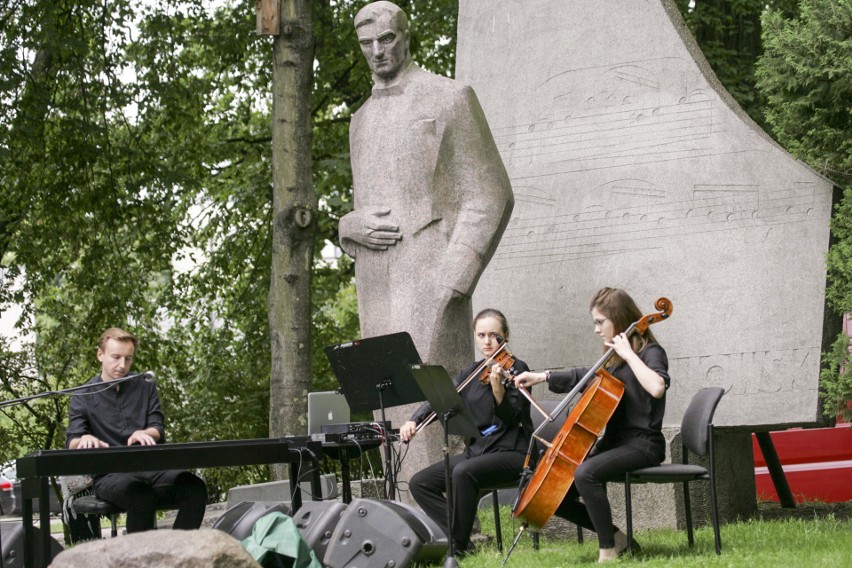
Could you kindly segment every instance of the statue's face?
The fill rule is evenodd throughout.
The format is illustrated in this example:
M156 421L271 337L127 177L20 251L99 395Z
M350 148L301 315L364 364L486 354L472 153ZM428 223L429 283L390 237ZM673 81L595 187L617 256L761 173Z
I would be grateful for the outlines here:
M398 29L390 14L382 14L379 18L358 28L357 33L361 50L366 59L373 74L384 81L390 81L396 77L409 59L409 38L407 32Z

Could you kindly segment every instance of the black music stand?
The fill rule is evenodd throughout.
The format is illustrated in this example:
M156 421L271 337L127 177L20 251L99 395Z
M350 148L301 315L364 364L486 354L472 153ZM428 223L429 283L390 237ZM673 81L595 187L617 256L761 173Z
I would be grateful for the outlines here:
M383 427L388 427L385 412L386 408L424 401L426 397L416 383L409 369L411 364L419 364L421 360L410 336L406 331L393 334L362 339L324 348L340 386L352 412L363 412L380 410ZM391 456L392 448L389 436L385 436L385 464L386 478L389 482L389 499L395 499L395 476L393 472Z
M440 418L444 428L444 445L445 477L447 505L447 519L449 550L444 564L444 568L456 568L458 564L455 555L455 543L453 537L453 501L452 476L450 471L449 434L459 435L468 438L477 438L481 435L446 369L439 365L413 365L409 368L415 380L431 405L436 414Z

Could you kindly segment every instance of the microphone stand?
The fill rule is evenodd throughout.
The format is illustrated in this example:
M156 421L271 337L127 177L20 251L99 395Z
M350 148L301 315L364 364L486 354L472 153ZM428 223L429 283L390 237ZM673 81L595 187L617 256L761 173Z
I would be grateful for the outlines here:
M0 408L2 408L28 402L32 400L49 396L69 394L80 390L93 388L99 386L98 384L85 384L60 390L46 391L32 395L4 401L0 401ZM119 384L126 381L142 377L146 377L146 381L152 380L154 375L150 370L145 372L138 373L109 381L104 381L101 386L106 387Z

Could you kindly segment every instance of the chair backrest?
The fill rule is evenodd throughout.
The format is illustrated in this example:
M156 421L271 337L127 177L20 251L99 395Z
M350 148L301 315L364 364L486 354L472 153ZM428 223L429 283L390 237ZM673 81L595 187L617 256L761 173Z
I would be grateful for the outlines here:
M719 387L708 387L700 390L695 394L683 416L681 430L682 443L690 452L700 456L706 455L709 451L709 441L710 431L709 426L712 422L716 408L725 391Z

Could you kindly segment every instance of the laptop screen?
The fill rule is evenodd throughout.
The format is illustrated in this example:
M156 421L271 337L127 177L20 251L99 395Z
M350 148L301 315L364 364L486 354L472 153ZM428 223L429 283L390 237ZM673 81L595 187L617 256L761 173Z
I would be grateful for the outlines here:
M334 391L316 392L308 394L308 435L321 433L321 429L323 425L333 424L350 423L350 408L344 396Z

